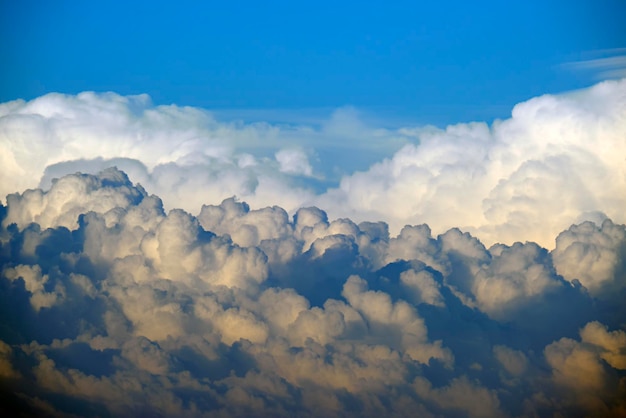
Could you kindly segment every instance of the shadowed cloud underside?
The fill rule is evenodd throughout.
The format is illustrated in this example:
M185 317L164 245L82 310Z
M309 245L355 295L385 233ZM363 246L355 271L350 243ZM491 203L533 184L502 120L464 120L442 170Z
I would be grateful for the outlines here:
M6 206L1 206L0 253L0 381L4 407L44 416L408 416L493 417L520 416L623 416L625 410L626 346L624 298L626 294L626 227L606 219L600 224L585 222L561 231L551 252L534 243L497 244L487 249L477 238L456 228L435 236L427 225L406 226L396 235L382 222L354 222L346 218L332 220L318 207L300 208L292 217L279 205L254 210L231 197L216 205L204 205L196 217L178 208L166 212L160 199L131 182L126 174L112 167L95 175L76 173L53 181L49 190L35 189L8 195Z

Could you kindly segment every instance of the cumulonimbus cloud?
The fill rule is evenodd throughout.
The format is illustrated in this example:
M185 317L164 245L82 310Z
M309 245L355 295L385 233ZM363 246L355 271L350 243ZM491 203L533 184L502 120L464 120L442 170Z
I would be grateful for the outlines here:
M425 127L380 128L361 121L353 109L340 109L328 119L312 125L220 122L208 111L192 107L154 106L146 95L124 97L113 93L50 94L28 102L16 101L0 104L0 195L35 187L49 188L53 178L80 171L94 174L114 164L147 190L160 196L167 209L178 207L196 215L203 204L219 202L234 195L256 208L279 205L292 215L300 206L322 206L332 218L348 217L358 222L384 220L395 235L406 225L426 223L438 234L454 226L470 232L489 245L497 242L534 241L543 246L554 249L554 237L569 226L587 220L601 223L604 218L626 223L622 208L626 205L626 80L612 80L575 92L533 98L514 107L510 118L488 124L479 122L451 125L444 129ZM361 161L359 156L367 154L369 159Z
M180 209L165 210L161 199L131 181L124 172L112 167L94 175L77 173L61 177L46 190L32 189L9 195L6 206L0 206L0 389L5 410L45 416L408 416L492 417L521 416L620 416L626 407L623 389L626 382L625 281L626 226L606 219L599 224L585 221L559 233L552 252L534 243L486 246L475 237L456 228L434 235L426 224L407 226L396 234L383 222L355 222L346 218L334 219L318 207L301 208L292 215L278 205L256 209L233 198L204 205L196 217Z

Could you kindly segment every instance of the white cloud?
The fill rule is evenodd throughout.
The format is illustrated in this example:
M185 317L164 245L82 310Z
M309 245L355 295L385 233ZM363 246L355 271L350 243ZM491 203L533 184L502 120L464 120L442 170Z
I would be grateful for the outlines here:
M324 207L332 217L351 217L355 222L385 220L394 234L407 224L428 223L437 234L455 226L475 234L487 243L531 240L552 249L554 235L576 222L596 219L599 212L619 223L626 221L622 212L626 187L623 159L626 124L623 115L626 105L626 80L612 80L572 93L537 97L513 107L511 118L488 125L480 122L452 125L444 129L411 126L388 130L366 123L355 109L344 107L316 125L220 122L210 112L192 107L154 106L146 95L124 96L86 92L75 96L50 94L28 102L16 101L0 105L0 196L40 185L48 189L52 178L79 171L94 173L114 164L127 172L133 180L164 199L166 209L180 207L194 214L205 204L236 196L256 209L277 204L292 213L304 204Z
M370 128L347 109L319 128L219 123L199 109L151 106L146 96L126 98L114 94L50 95L28 103L14 102L0 106L1 122L17 139L0 142L1 156L21 163L1 169L2 175L19 177L0 213L0 379L16 389L6 395L29 411L82 416L313 416L473 416L568 415L580 411L618 416L623 407L626 338L623 305L626 227L621 223L623 126L623 82L612 82L572 95L541 97L517 106L512 119L492 125L467 124L401 133L421 141L362 172L346 176L338 188L318 197L306 184L320 173L311 154L283 150L309 150L314 140L331 134L349 141L356 131L374 149L377 140L400 133ZM93 161L101 173L65 175L41 189L23 190L47 166L48 174L83 168ZM31 161L23 141L36 134L40 143L62 147ZM485 246L482 237L555 242L553 251L531 242ZM264 140L270 141L266 155L242 150ZM301 148L282 143L286 131L306 142ZM112 157L131 172L130 177L108 165ZM317 201L329 203L331 216L317 206L297 207ZM94 153L83 155L78 137L83 135ZM172 206L192 205L198 216ZM53 165L55 153L72 160ZM147 192L165 191L165 208L160 198ZM19 134L23 117L32 123ZM448 224L467 227L444 230ZM334 217L351 213L358 218Z
M344 177L338 187L319 197L318 204L326 208L331 216L348 216L357 220L387 220L392 231L399 231L404 225L426 222L439 233L454 226L472 232L488 243L533 240L551 249L554 235L589 212L601 211L618 222L625 222L620 208L626 195L625 165L622 157L625 153L626 121L623 117L626 106L626 80L605 82L574 94L537 97L514 107L511 119L496 122L491 126L481 123L451 125L444 130L432 129L415 130L420 143L406 145L391 157L372 166L369 170Z
M626 228L622 225L615 225L611 220L606 220L599 226L591 222L586 222L579 225L573 225L567 230L559 234L556 240L556 247L552 254L557 272L569 280L579 280L589 291L598 296L606 292L619 292L626 286L626 282L620 279L626 271Z
M5 268L2 272L3 276L10 280L15 281L20 279L24 281L25 289L31 293L30 303L35 310L39 311L41 308L50 307L57 303L64 293L63 287L58 285L54 291L49 292L45 290L45 286L49 280L48 275L42 275L41 268L37 265L33 266L23 265L19 265L14 268Z
M275 155L276 160L278 161L281 172L292 174L298 174L308 176L312 176L312 168L305 153L300 150L286 149L280 149Z

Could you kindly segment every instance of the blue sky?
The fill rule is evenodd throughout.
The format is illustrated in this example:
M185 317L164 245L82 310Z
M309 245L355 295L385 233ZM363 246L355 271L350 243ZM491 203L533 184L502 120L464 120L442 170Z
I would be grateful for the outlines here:
M506 117L515 103L545 93L554 93L588 86L594 82L590 75L560 66L564 63L586 59L590 53L626 46L626 30L621 20L626 14L626 3L618 0L589 1L515 2L486 1L410 2L264 2L136 2L68 1L48 2L28 0L17 2L2 1L0 17L1 54L4 58L0 80L0 101L33 98L49 92L112 91L122 94L148 93L157 105L173 103L225 110L322 109L351 105L388 117L438 124Z

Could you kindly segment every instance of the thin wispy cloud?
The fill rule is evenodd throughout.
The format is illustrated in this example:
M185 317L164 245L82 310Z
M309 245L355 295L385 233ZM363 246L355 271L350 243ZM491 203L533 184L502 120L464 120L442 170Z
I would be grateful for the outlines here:
M589 58L583 60L564 63L562 67L570 71L591 73L594 80L610 80L626 78L626 48L614 48L594 51L591 53L584 54Z

